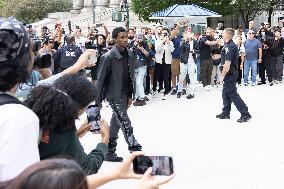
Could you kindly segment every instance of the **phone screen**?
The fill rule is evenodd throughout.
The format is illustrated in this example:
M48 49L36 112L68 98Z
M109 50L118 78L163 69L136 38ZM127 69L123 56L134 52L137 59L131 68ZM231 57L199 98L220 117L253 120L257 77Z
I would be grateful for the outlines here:
M134 172L137 174L144 174L149 167L152 167L153 170L151 174L154 175L164 175L168 176L173 174L174 173L173 166L173 160L171 156L138 156L134 159L133 164Z
M86 111L88 122L89 123L91 123L90 130L92 132L100 132L100 127L101 121L100 123L101 118L100 111L99 107L94 105L90 105L90 107L89 105Z

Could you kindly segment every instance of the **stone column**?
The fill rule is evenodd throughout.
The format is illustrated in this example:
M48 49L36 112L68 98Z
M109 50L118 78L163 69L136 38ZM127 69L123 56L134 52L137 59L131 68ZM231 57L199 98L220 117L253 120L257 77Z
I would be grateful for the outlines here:
M96 0L96 10L102 11L106 9L108 6L108 0Z
M84 1L82 0L73 0L73 7L71 11L70 12L72 13L79 14L83 8L84 5L83 4Z
M92 7L92 1L94 0L84 0L84 7L82 11L83 12L91 11Z
M115 7L119 7L119 6L122 1L123 0L110 0L110 6L111 8Z

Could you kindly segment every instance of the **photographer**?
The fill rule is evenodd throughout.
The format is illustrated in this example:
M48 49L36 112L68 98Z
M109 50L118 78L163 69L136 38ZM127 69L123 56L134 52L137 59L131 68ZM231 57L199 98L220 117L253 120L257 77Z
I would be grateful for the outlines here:
M91 77L94 84L95 84L97 79L97 75L98 69L101 61L101 57L109 50L106 47L106 37L102 34L98 34L98 38L97 38L98 40L96 45L88 46L88 48L92 49L96 49L97 51L97 62L95 66L90 68L91 72Z
M149 56L150 55L149 52L147 44L144 41L144 35L141 33L135 35L137 40L135 45L134 52L136 54L135 73L136 83L136 87L135 102L132 104L135 106L141 106L146 105L144 83L144 79L146 75L147 71L147 64Z
M60 155L70 156L78 162L87 174L97 173L104 159L107 152L107 145L109 138L109 132L108 125L103 119L101 122L101 133L102 139L95 149L88 154L85 153L83 148L76 133L75 120L85 112L87 107L95 98L95 88L91 82L86 78L77 74L64 76L56 81L53 86L40 86L33 89L24 104L32 110L39 117L40 123L40 127L43 133L39 147L40 156L41 160ZM84 124L82 127L89 131L89 124Z

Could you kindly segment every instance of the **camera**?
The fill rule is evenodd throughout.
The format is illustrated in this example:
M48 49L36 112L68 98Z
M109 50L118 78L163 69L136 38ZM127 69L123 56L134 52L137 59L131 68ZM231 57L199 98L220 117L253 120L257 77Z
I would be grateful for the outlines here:
M133 161L133 168L135 173L138 174L144 174L150 166L153 169L151 175L163 175L168 176L174 174L173 159L171 156L137 156Z
M88 106L88 107L86 111L88 122L89 123L91 123L90 130L90 131L95 133L100 132L101 125L101 121L100 108L96 105L92 105Z
M80 29L80 27L78 26L76 26L76 29Z

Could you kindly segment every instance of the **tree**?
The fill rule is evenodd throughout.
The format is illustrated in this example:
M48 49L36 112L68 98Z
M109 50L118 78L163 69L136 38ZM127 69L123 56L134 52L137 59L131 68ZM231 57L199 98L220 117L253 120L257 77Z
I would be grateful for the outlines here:
M265 7L265 4L267 0L235 0L235 2L233 4L233 9L234 15L239 16L243 19L244 23L246 28L248 28L249 22L253 20L256 16L262 13Z
M283 8L284 0L268 0L263 3L265 3L264 6L264 10L267 11L268 15L268 19L267 21L271 23L272 16L273 12L279 10L283 10Z
M9 16L14 16L14 17L27 23L29 23L42 19L46 16L47 13L62 11L68 11L70 10L72 6L72 2L69 0L6 0L4 4L2 12L3 12L4 16L8 17Z
M146 20L148 21L150 16L155 12L160 11L169 7L175 4L188 4L192 3L209 9L223 15L223 16L228 15L231 13L231 6L232 0L132 0L131 8L135 14L137 14L141 20Z

